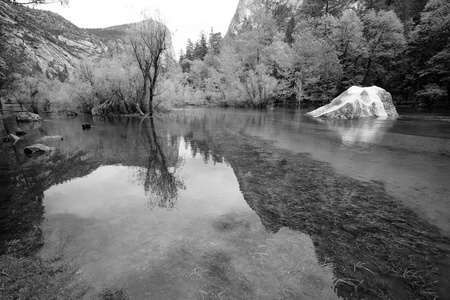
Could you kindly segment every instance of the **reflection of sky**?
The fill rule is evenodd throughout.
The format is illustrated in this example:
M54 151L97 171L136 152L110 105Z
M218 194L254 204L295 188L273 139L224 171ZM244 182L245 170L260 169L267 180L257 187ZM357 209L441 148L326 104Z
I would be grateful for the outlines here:
M242 299L248 291L252 291L254 299L277 299L290 293L306 299L317 299L317 294L322 299L337 299L331 288L332 275L330 270L317 264L312 241L308 236L284 228L276 234L267 233L256 214L249 208L240 191L238 182L231 167L224 164L205 164L201 157L193 158L190 149L185 150L185 143L181 139L179 153L186 159L179 173L187 188L179 191L180 198L173 210L147 208L145 204L147 200L142 186L137 185L133 180L136 168L121 166L102 166L89 175L51 188L44 193L47 241L42 255L50 255L59 249L62 241L67 241L65 254L80 263L79 273L81 278L94 285L99 291L108 286L123 287L132 298L145 299L150 295L159 295L157 299L197 299L222 293L225 298Z

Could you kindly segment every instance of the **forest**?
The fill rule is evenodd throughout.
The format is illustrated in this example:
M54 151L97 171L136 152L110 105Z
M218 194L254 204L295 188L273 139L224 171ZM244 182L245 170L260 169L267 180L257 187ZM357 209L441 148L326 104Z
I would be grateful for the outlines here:
M122 51L118 51L81 63L74 76L68 76L66 69L54 76L37 71L32 73L9 76L8 87L17 102L25 104L36 112L46 111L59 112L75 111L96 114L140 114L165 111L177 106L190 105L212 105L263 108L269 106L297 106L305 104L321 105L329 102L352 85L365 86L377 85L392 93L396 106L431 108L448 108L450 104L450 4L447 0L359 1L349 8L348 1L337 0L331 1L313 0L294 13L281 5L274 11L262 5L253 5L248 16L236 30L225 35L211 30L208 36L202 31L197 42L187 41L186 49L181 51L178 61L168 55L165 43L161 43L158 56L139 59L133 40L144 26L162 28L158 22L145 22L131 30ZM147 71L142 65L147 62ZM165 26L164 34L169 34Z

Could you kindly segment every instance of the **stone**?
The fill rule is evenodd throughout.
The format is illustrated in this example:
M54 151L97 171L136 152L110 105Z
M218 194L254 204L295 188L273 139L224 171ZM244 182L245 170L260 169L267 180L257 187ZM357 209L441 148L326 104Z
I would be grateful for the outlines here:
M58 142L63 140L64 139L63 137L59 135L54 135L56 136L46 136L42 137L36 141L39 143L52 142Z
M18 128L15 133L16 135L20 137L21 136L23 136L27 134L28 133L20 128Z
M16 118L18 122L33 122L42 121L42 118L37 114L36 114L29 112L21 112L17 114Z
M82 128L83 130L87 130L91 129L91 124L89 123L82 123Z
M33 144L35 145L31 145L24 148L24 153L25 155L30 157L33 156L38 156L44 154L51 153L54 149L53 147L49 147L42 144Z
M314 117L344 119L355 119L368 117L389 118L395 118L399 116L393 103L391 94L385 90L377 86L365 87L352 86L347 90L334 99L328 104L306 114Z

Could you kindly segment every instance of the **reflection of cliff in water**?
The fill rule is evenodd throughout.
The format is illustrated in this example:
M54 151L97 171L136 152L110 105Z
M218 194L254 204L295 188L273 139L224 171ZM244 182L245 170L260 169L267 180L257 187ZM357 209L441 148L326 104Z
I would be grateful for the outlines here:
M179 141L178 137L165 134L163 125L149 119L143 120L128 118L94 119L94 128L89 131L82 131L81 124L83 119L61 119L54 118L41 123L20 124L28 133L14 145L0 142L0 254L4 254L11 245L23 252L30 253L39 248L42 242L40 227L44 211L42 203L44 191L54 185L88 175L102 165L120 164L133 167L136 171L133 180L144 188L149 197L149 206L172 208L176 201L178 189L183 188L183 183L176 171L181 165L178 151ZM23 149L44 135L61 135L65 138L62 142L47 144L56 148L52 154L28 159L23 153ZM2 125L2 136L8 132L13 132L20 126L15 121L7 120ZM162 131L156 130L159 124Z

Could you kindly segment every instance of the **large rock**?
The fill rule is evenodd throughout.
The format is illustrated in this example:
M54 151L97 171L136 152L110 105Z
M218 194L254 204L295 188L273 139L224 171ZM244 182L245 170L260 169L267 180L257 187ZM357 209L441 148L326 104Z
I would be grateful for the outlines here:
M41 144L33 144L35 145L31 145L24 148L24 154L27 156L39 156L39 155L51 153L54 149L53 147L49 147Z
M349 119L355 119L367 117L392 118L398 117L398 114L393 104L391 94L378 86L364 87L353 86L334 99L328 104L308 113L308 115L315 117Z
M29 112L19 112L16 117L18 122L33 122L42 121L42 118L37 114L36 114Z

